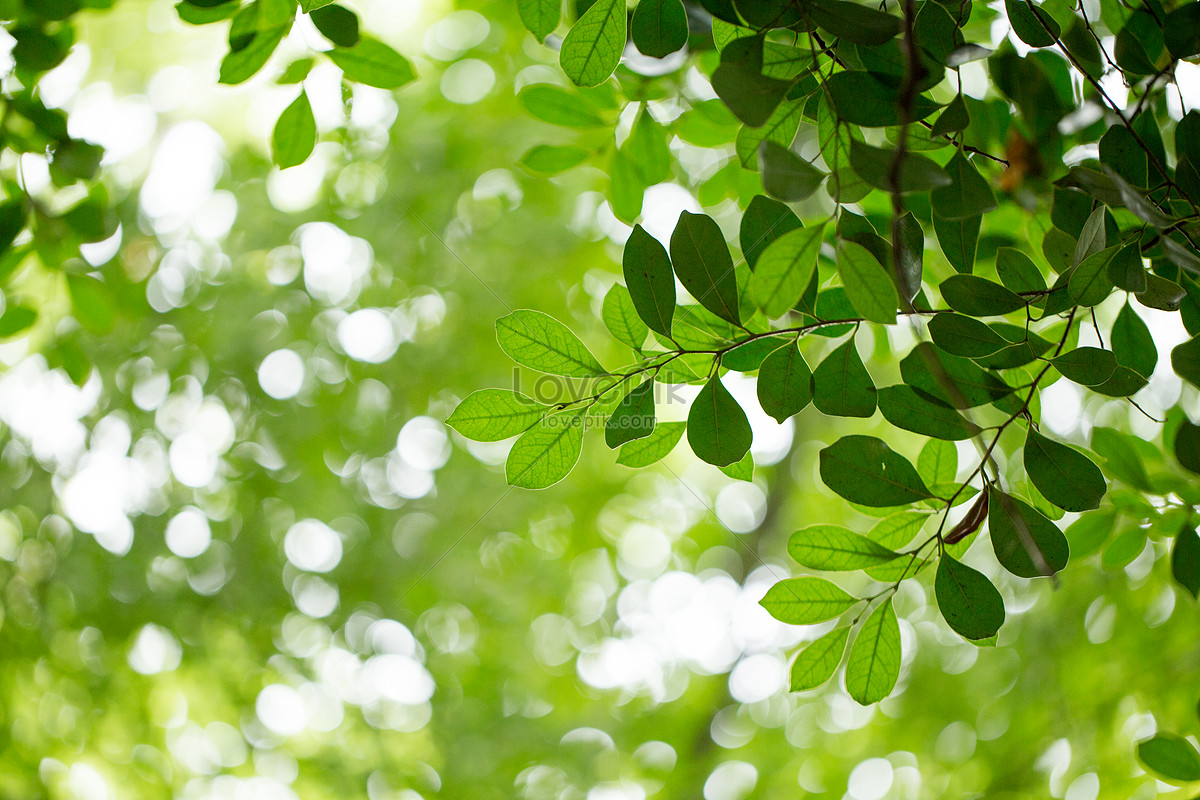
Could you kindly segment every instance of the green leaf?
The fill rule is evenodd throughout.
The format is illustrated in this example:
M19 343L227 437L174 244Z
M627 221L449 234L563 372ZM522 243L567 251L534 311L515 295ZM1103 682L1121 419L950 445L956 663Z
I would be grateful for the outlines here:
M6 338L14 336L30 328L36 320L38 315L38 311L28 306L18 305L8 305L0 316L0 338Z
M223 59L220 66L218 82L227 85L236 85L248 80L264 66L278 45L290 28L290 23L270 30L257 30L246 45L236 50L231 50Z
M354 47L360 39L359 22L357 15L353 12L340 5L330 4L309 13L309 17L320 33L336 46L345 47Z
M639 225L635 225L626 243L623 256L623 271L627 286L636 311L649 328L666 336L670 336L673 316L676 306L675 285L670 261L665 248Z
M651 434L644 438L632 441L621 448L617 460L618 464L634 468L646 467L664 458L677 444L682 437L686 427L686 422L659 422Z
M900 554L886 548L866 537L836 525L814 525L797 531L790 536L787 548L789 555L798 563L811 569L830 571L852 571L880 565L899 558Z
M886 507L910 504L932 496L911 463L893 451L882 440L864 435L851 435L842 438L820 451L819 468L822 479L833 491L851 502L871 507Z
M643 105L635 118L629 136L623 144L621 149L636 166L642 183L648 187L664 181L670 177L672 157L667 142L670 134L654 119L647 106Z
M1107 209L1102 205L1088 217L1078 238L1071 265L1078 265L1091 255L1098 253L1106 248L1106 221Z
M614 284L605 296L602 311L602 318L610 332L618 339L636 350L640 351L650 330L640 318L627 289L619 284Z
M758 168L758 155L761 144L767 140L785 147L790 147L796 137L803 116L805 103L801 101L791 101L783 100L771 113L767 120L761 125L756 127L744 126L738 131L735 142L735 147L741 166L752 170Z
M651 379L645 381L627 393L616 406L608 420L605 430L605 441L610 448L615 449L630 441L647 437L653 432L656 423L654 391L655 382Z
M1098 507L1107 488L1102 473L1093 462L1072 448L1049 439L1030 429L1027 437L1024 452L1024 463L1031 482L1053 504L1068 511L1080 512Z
M76 319L87 329L95 333L107 333L113 329L115 321L115 304L110 287L96 278L80 275L68 275L67 280L68 290Z
M546 84L535 84L522 88L518 95L518 99L530 114L536 118L554 125L579 128L597 127L606 124L597 109L593 105L578 94L559 87Z
M1002 247L997 250L996 257L996 270L1003 285L1015 293L1044 291L1047 287L1041 271L1026 254L1014 248Z
M901 374L904 382L920 392L959 408L971 408L1000 400L1013 392L1012 388L994 374L983 369L970 360L951 355L930 343L925 342L917 345L901 362ZM946 380L952 385L953 391L946 389Z
M1176 536L1171 555L1171 566L1173 578L1195 598L1200 596L1200 535L1194 530L1189 527L1184 527Z
M805 691L817 688L827 682L833 675L844 653L850 630L850 626L842 626L829 632L813 642L799 652L792 664L790 674L790 691Z
M1093 253L1085 258L1071 273L1068 289L1069 293L1076 304L1086 307L1091 307L1099 304L1107 298L1114 287L1108 276L1108 266L1118 248L1112 247Z
M1051 16L1027 0L1005 0L1005 7L1012 29L1022 41L1033 47L1046 47L1054 44L1061 32L1059 25Z
M800 577L780 581L769 588L760 603L775 619L788 624L816 624L839 616L860 601L850 595L830 581L815 577Z
M1136 294L1137 300L1144 306L1170 312L1179 310L1181 303L1186 295L1186 291L1178 284L1153 273L1145 273L1146 289Z
M573 377L601 377L609 374L599 363L582 342L562 323L541 312L530 310L517 310L499 319L496 324L498 342L502 350L518 363L544 373Z
M547 176L556 175L577 165L586 159L589 153L586 149L573 145L556 146L552 145L536 145L524 154L520 162L522 166L532 173Z
M1138 756L1145 766L1162 777L1177 782L1188 782L1200 780L1200 755L1186 739L1172 734L1158 733L1152 738L1139 743L1137 749Z
M543 418L549 409L517 391L498 389L483 389L472 393L459 404L447 420L447 424L463 436L474 441L487 442L499 441L523 433Z
M1200 53L1200 5L1193 3L1186 3L1165 16L1163 27L1165 46L1174 58L1182 60L1191 58Z
M722 354L720 358L721 365L727 369L744 373L758 370L763 364L766 358L780 346L780 339L776 337L764 337L746 342Z
M732 479L748 482L753 482L753 472L754 466L752 454L748 451L739 461L729 465L719 467L720 471Z
M706 215L682 211L671 237L670 248L670 260L681 284L705 308L725 320L740 325L738 290L732 259L720 228L714 220Z
M895 150L871 146L852 138L849 143L849 161L855 173L871 186L886 191L892 191L891 173L895 159ZM902 161L897 183L901 193L925 192L947 186L951 179L944 169L932 160L909 152Z
M820 27L841 39L861 45L882 45L897 36L903 28L903 21L899 18L873 8L845 0L819 0L805 6L813 21Z
M317 130L313 113L306 92L302 90L300 94L282 113L277 121L272 134L273 153L274 161L280 168L284 169L296 166L304 162L312 152L316 144Z
M1146 271L1140 253L1140 248L1137 242L1133 242L1117 251L1108 263L1107 268L1107 274L1110 281L1121 288L1134 293L1145 291L1147 287Z
M941 313L934 316L929 322L928 327L931 338L936 345L951 355L969 358L979 358L991 355L1009 347L1011 343L987 325L974 318L954 313Z
M944 254L953 268L960 273L968 273L972 271L976 256L978 237L982 218L979 215L962 219L946 219L934 211L932 215L935 233Z
M187 2L179 2L174 5L181 21L193 25L206 25L226 20L235 15L241 8L240 0L228 0L215 6L202 8Z
M719 467L728 465L740 460L750 448L752 441L752 432L745 413L717 377L711 377L694 400L689 411L687 427L688 441L694 453L704 461Z
M294 61L287 66L282 74L276 79L276 83L283 85L294 85L303 82L308 76L315 62L313 58L302 58Z
M1113 531L1116 516L1114 508L1106 508L1084 514L1067 528L1066 533L1071 559L1078 560L1093 554L1102 546Z
M968 439L976 433L978 428L966 420L952 407L939 401L922 395L907 385L894 385L878 390L878 404L882 415L892 424L899 428L935 438L955 441Z
M756 128L767 123L791 87L790 82L769 77L762 74L763 54L763 36L736 39L723 49L720 56L720 64L712 74L711 83L714 92L745 125Z
M896 231L898 235L899 249L896 255L897 267L896 281L898 290L903 298L910 302L918 295L921 289L925 243L924 232L912 212L906 212L896 222Z
M768 194L783 201L797 202L805 199L812 195L825 179L826 174L798 156L793 150L768 140L762 142L759 152L764 187Z
M1183 467L1195 473L1200 474L1200 426L1193 424L1185 419L1176 433L1174 447L1176 458Z
M972 640L986 639L996 634L1005 620L1005 610L1003 600L999 592L985 576L947 554L943 554L939 560L935 581L935 592L939 608L948 625L965 638Z
M931 197L934 213L946 220L963 219L977 216L997 208L996 200L991 188L963 152L959 151L946 165L945 170L950 178L949 184L933 190Z
M898 91L885 85L864 71L840 71L827 79L824 86L837 115L842 121L866 127L888 127L900 124ZM938 108L937 104L922 95L916 95L913 101L910 122L915 122L925 118ZM865 7L855 5L861 10Z
M640 52L654 58L662 58L681 49L687 43L688 33L687 15L681 0L642 0L635 9L631 25L633 43Z
M970 123L970 115L961 94L959 94L948 104L934 124L931 133L932 137L943 136L967 129Z
M586 415L586 408L552 415L545 417L523 434L515 443L509 453L506 464L506 478L509 485L529 489L544 489L560 481L571 471L580 456Z
M1175 372L1194 386L1200 389L1200 334L1174 348L1171 356L1172 366Z
M872 416L876 408L876 388L858 353L853 335L841 345L825 357L814 373L814 404L822 413L832 416L857 417L865 418Z
M957 473L958 461L958 453L957 448L952 442L933 438L926 442L918 456L917 471L926 485L946 484L954 481Z
M843 240L837 246L837 268L851 303L860 316L865 319L883 324L894 324L896 320L897 296L894 283L884 268L870 251L856 242Z
M795 213L786 205L764 195L756 195L750 202L742 217L739 234L739 243L745 259L751 270L755 269L760 256L772 243L791 231L803 227Z
M1096 386L1104 383L1112 377L1117 367L1117 362L1112 352L1094 347L1079 347L1050 360L1063 376L1076 383L1087 386Z
M988 526L993 548L998 561L1007 571L1019 577L1030 578L1057 573L1066 566L1070 553L1066 538L1052 521L1028 504L993 487L989 491Z
M1152 493L1153 489L1137 446L1144 444L1141 440L1108 427L1096 427L1092 429L1091 445L1094 452L1105 459L1104 467L1108 473L1129 484L1143 491Z
M771 318L780 318L793 307L811 280L816 268L824 230L824 224L808 228L794 228L773 241L762 253L758 260L748 286L748 292L753 302Z
M943 281L939 288L948 305L961 313L974 317L1002 315L1025 307L1025 300L1009 289L997 283L975 275L959 274L950 277Z
M520 17L527 30L541 43L544 39L557 28L560 19L562 2L558 0L516 0Z
M757 392L760 405L766 413L781 423L807 406L813 397L813 374L800 352L796 342L789 342L783 346L776 349L762 362L757 384Z
M860 628L851 647L845 670L845 683L847 691L854 700L862 705L869 705L880 701L890 694L898 678L901 661L901 640L898 622L890 597L869 615Z
M1147 385L1148 380L1133 370L1123 365L1118 365L1111 378L1104 383L1097 386L1091 387L1092 391L1109 397L1129 397L1139 391Z
M331 61L342 70L346 79L369 86L382 89L396 89L414 80L417 76L409 61L389 46L377 40L362 35L355 46L348 48L336 47L327 54Z
M878 521L871 529L868 534L868 538L890 549L897 550L910 543L919 532L928 518L926 514L910 511L902 511L890 515ZM930 444L945 445L954 450L954 445L943 442L934 441Z
M597 86L609 78L618 65L626 40L627 24L625 0L597 0L578 20L563 40L560 55L560 64L565 74L577 85L587 87Z

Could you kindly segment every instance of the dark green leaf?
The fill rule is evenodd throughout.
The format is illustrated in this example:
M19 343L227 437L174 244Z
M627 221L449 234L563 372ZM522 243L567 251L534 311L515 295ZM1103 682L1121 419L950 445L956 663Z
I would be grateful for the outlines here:
M1189 340L1175 347L1172 352L1172 366L1175 372L1194 386L1200 388L1200 336L1196 336Z
M863 569L885 563L900 557L900 555L859 534L835 525L814 525L795 532L790 537L787 548L790 556L801 565L813 569L828 571L847 571Z
M671 264L682 285L703 306L718 316L735 324L740 324L738 289L731 256L721 230L715 221L706 215L682 211L672 234L670 245Z
M523 434L515 443L509 453L506 464L506 478L509 485L529 489L542 489L551 486L564 478L573 468L581 453L586 410L577 410L546 416Z
M9 305L0 316L0 338L6 338L14 336L30 328L36 320L38 315L36 310L27 306L19 305Z
M755 195L744 213L740 224L739 243L747 264L754 270L761 254L775 241L791 231L802 227L802 223L789 207L764 195Z
M447 420L447 424L463 436L474 441L491 442L503 440L524 432L546 415L548 409L523 394L511 390L485 389L474 392L461 402Z
M911 212L905 212L896 223L900 249L896 255L897 265L897 287L902 297L910 302L920 293L923 271L923 257L925 246L924 233L919 223Z
M646 467L662 459L674 448L682 437L686 427L686 422L662 422L657 424L652 433L645 438L632 441L621 448L617 460L618 464L634 468Z
M983 369L970 360L951 355L932 344L925 342L917 345L901 362L901 372L904 382L920 392L960 408L970 408L994 402L1011 394L1013 389L994 374Z
M770 354L780 347L781 339L774 337L765 337L751 340L721 355L720 361L722 366L730 370L744 373L758 370Z
M846 0L818 0L806 6L813 21L820 27L841 39L861 45L881 45L897 36L902 31L903 23L901 19L876 9Z
M758 399L764 411L781 423L807 406L812 399L814 379L811 370L799 351L797 343L790 342L774 350L762 363L757 384Z
M975 261L978 238L982 217L978 215L961 219L946 219L934 211L932 215L934 229L943 252L950 264L958 273L971 273Z
M844 71L832 75L824 85L838 117L843 121L867 127L884 127L899 125L898 98L896 90L881 83L864 71ZM917 95L914 99L910 121L920 121L938 108L937 104L922 95Z
M1177 534L1172 550L1171 561L1172 575L1177 582L1191 593L1194 598L1200 596L1200 535L1190 527L1186 527ZM1195 443L1200 447L1200 436Z
M1106 382L1113 376L1118 363L1112 352L1097 347L1080 347L1051 359L1054 365L1063 376L1076 383L1087 386L1097 386Z
M837 246L837 267L848 297L858 314L865 319L883 324L894 324L896 320L897 297L894 282L873 254L857 242L843 240Z
M1176 458L1182 466L1194 473L1200 474L1200 426L1193 424L1185 419L1176 433L1174 447Z
M1078 238L1071 265L1075 266L1080 264L1091 255L1101 252L1107 247L1106 221L1107 211L1105 207L1098 207L1087 219Z
M1117 286L1127 291L1138 293L1144 291L1147 287L1146 271L1140 253L1139 245L1135 242L1118 250L1108 263L1107 274L1110 281Z
M965 420L956 410L940 401L922 395L907 385L894 385L878 390L878 406L884 418L897 427L924 435L946 440L964 440L970 438L977 431L977 427Z
M654 393L654 380L646 380L626 394L614 409L608 420L605 430L605 441L610 448L615 449L630 441L647 437L653 432L656 423Z
M993 354L1010 346L1010 342L985 324L974 318L952 313L942 313L934 316L929 322L928 328L934 343L944 351L953 355L968 358L979 358Z
M342 70L346 79L369 86L382 89L396 89L416 79L416 74L408 60L389 46L377 40L362 35L355 46L348 48L336 47L328 53L330 60Z
M275 125L272 137L274 162L281 168L290 168L303 163L313 151L317 136L316 122L306 92L302 91L299 96L282 112Z
M959 220L977 216L995 209L997 204L993 191L963 152L959 151L946 165L945 170L951 182L933 190L931 197L934 212L944 220Z
M800 651L793 662L790 673L790 691L805 691L817 688L829 680L833 675L844 653L850 630L849 625L834 629L813 642Z
M839 616L860 601L827 580L815 577L800 577L779 581L768 590L760 603L775 619L788 624L816 624Z
M1147 378L1139 374L1132 369L1123 365L1118 365L1111 378L1104 383L1090 388L1096 393L1112 397L1127 397L1131 396L1146 386L1148 382Z
M1053 574L1064 568L1069 558L1070 553L1066 538L1053 522L1036 509L1011 495L1007 495L992 487L989 491L988 526L993 548L998 561L1006 570L1019 577L1029 578Z
M241 8L240 0L225 0L217 5L209 7L200 7L188 2L177 2L175 7L181 21L193 25L205 25L223 21L235 15Z
M752 432L744 411L724 387L718 377L709 379L693 402L689 411L687 427L688 441L694 453L703 460L718 467L738 462L749 449L752 442Z
M891 173L895 159L895 153L892 149L877 148L851 138L849 160L854 172L870 185L891 192ZM898 177L898 185L901 193L925 192L949 185L951 179L943 168L930 159L909 152L905 155Z
M633 41L638 50L644 54L656 58L662 58L682 48L687 43L688 31L687 15L681 0L645 0L640 2L634 11L631 28Z
M1147 378L1151 375L1158 361L1158 353L1152 336L1146 324L1127 301L1114 322L1110 335L1112 351L1117 363L1130 368Z
M899 626L890 597L866 618L858 632L850 651L845 670L845 683L847 691L854 700L862 705L867 705L881 701L890 694L898 678L901 660L901 640Z
M996 257L996 267L998 275L1003 285L1015 293L1044 291L1047 287L1041 271L1026 254L1014 248L1002 247L997 250Z
M1193 3L1186 3L1168 14L1164 20L1163 29L1165 44L1172 56L1177 59L1187 59L1200 54L1200 5Z
M933 126L931 135L940 136L951 134L966 129L970 123L969 113L961 95L957 95L945 108Z
M330 4L309 13L309 17L320 33L336 46L345 47L354 47L360 39L358 15L340 5Z
M768 194L783 201L796 202L803 200L813 194L827 175L798 156L795 152L772 141L764 141L760 147L760 160L764 187Z
M290 23L273 29L256 31L245 46L229 52L222 60L219 75L219 83L230 85L240 84L256 74L266 63L290 27Z
M858 353L853 335L823 359L814 374L814 405L822 412L830 416L870 417L876 409L876 389Z
M496 321L497 339L501 349L518 363L544 373L574 377L600 377L608 374L586 347L564 324L541 312L530 310L517 310Z
M1034 485L1051 503L1067 511L1082 512L1097 507L1106 490L1106 485L1102 474L1093 462L1072 448L1049 439L1032 430L1027 435L1024 451L1024 463L1029 478Z
M1144 291L1136 293L1137 300L1144 306L1170 312L1178 311L1181 303L1186 295L1184 288L1174 282L1153 273L1145 273L1146 287Z
M721 53L721 63L713 73L711 81L713 90L726 104L738 119L748 126L756 128L766 124L791 87L790 82L768 77L762 74L763 52L763 40L761 35L749 38L740 38L730 43Z
M1004 622L1005 612L1003 600L999 592L985 576L947 554L943 554L939 560L935 583L935 592L939 608L948 625L965 638L972 640L986 639L996 634Z
M577 85L587 87L597 86L609 78L618 65L626 40L627 29L626 0L596 0L577 21L563 40L560 53L560 64L565 74Z
M947 278L939 287L945 301L955 310L973 317L1003 315L1025 307L1025 300L1009 289L997 283L975 275L959 274Z
M1151 770L1164 778L1178 782L1188 782L1200 780L1200 755L1190 743L1181 737L1171 734L1158 733L1152 738L1139 743L1137 749L1139 759Z
M1061 30L1058 24L1051 16L1028 0L1005 0L1005 7L1012 29L1022 41L1033 47L1044 47L1053 45L1060 34Z
M851 502L871 507L885 507L909 504L932 496L911 463L893 451L881 440L870 436L854 435L844 437L820 451L820 474L826 485L838 494Z
M670 261L665 248L639 225L635 226L625 246L623 258L623 271L626 283L637 313L650 329L667 336L671 335L671 326L676 304L675 286Z
M1108 266L1118 248L1112 247L1093 253L1085 258L1071 273L1068 291L1075 303L1081 306L1090 307L1097 305L1104 301L1112 291L1113 285L1108 276Z

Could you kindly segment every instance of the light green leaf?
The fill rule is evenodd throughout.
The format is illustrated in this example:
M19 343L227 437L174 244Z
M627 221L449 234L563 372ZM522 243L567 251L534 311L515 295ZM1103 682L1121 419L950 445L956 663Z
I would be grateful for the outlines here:
M273 153L274 161L279 167L284 169L296 166L304 162L312 152L316 144L317 130L315 120L306 92L302 90L300 94L282 113L278 119L272 134Z
M581 454L586 409L550 415L541 420L518 439L511 449L506 462L506 477L509 485L529 489L542 489L551 486L564 478L574 466Z
M792 533L787 546L789 555L801 565L813 569L832 571L846 571L864 569L892 561L901 555L868 538L837 525L813 525Z
M496 324L498 344L517 363L545 373L572 377L600 377L608 374L586 347L566 326L544 313L531 310L517 310L499 319Z
M901 661L901 642L898 621L890 598L873 611L862 624L851 647L845 670L845 683L847 691L854 700L862 705L868 705L881 701L890 694L898 678Z
M751 299L771 318L781 317L793 307L809 283L816 268L824 229L822 224L809 228L796 228L786 233L771 243L759 257L748 287Z
M417 76L409 61L389 46L377 40L362 35L355 46L348 48L336 47L327 54L332 62L341 69L348 80L381 89L396 89L414 80Z
M587 87L597 86L609 78L617 66L626 42L627 25L625 0L598 0L580 17L563 40L560 55L560 64L565 74L577 85Z
M837 245L837 267L851 303L859 314L865 319L883 324L895 324L898 300L893 280L871 252L856 242L844 240Z
M610 332L619 340L639 351L644 345L649 329L639 316L627 288L619 284L614 284L609 290L605 297L602 310L602 318Z
M474 441L487 442L499 441L523 433L545 416L549 408L514 390L492 389L477 390L462 401L447 420L447 424L463 436Z
M860 601L829 581L815 577L800 577L779 581L768 590L760 603L772 616L782 622L790 624L815 624L837 617Z
M674 448L682 437L686 427L685 422L659 422L651 434L644 438L632 441L621 448L617 460L618 464L634 468L646 467L662 459Z
M528 31L540 42L556 29L560 19L562 0L517 0L518 11L522 21Z
M844 653L850 630L850 626L836 628L813 642L799 652L792 664L790 674L790 691L805 691L817 688L829 680L833 675Z
M938 439L930 439L922 448L917 461L917 471L927 485L945 484L953 482L957 476L958 458L957 446L951 442Z
M556 146L552 145L536 145L524 154L520 162L526 169L535 174L548 176L558 174L577 165L587 158L589 152L582 147L571 145Z

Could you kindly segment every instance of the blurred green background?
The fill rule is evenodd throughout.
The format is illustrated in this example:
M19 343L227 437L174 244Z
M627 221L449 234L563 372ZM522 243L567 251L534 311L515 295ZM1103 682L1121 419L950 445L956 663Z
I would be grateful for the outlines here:
M105 183L121 209L121 232L83 253L115 291L111 332L71 317L64 292L34 269L18 285L43 311L35 328L0 344L0 609L0 796L16 798L490 798L636 800L647 798L1144 798L1185 794L1142 773L1133 744L1158 728L1196 733L1197 604L1172 586L1161 540L1123 558L1076 558L1055 587L989 574L1004 591L1010 616L996 648L976 648L945 629L926 585L909 581L897 597L906 655L898 693L874 708L860 708L835 684L804 696L786 693L787 660L826 628L777 624L756 603L771 583L794 573L783 550L788 534L808 520L858 520L818 482L814 453L839 432L812 407L783 427L756 415L755 483L736 483L679 448L660 468L629 471L592 435L576 472L545 493L508 489L502 472L506 445L469 444L441 424L459 399L482 386L534 386L536 375L516 374L494 341L493 320L515 308L538 308L570 324L599 356L618 347L599 323L600 299L619 274L624 227L608 212L599 168L539 179L515 166L531 144L576 140L524 113L515 91L529 82L563 82L553 54L524 33L512 2L356 2L366 29L413 59L421 79L398 92L342 87L336 68L318 65L306 84L323 136L313 159L284 173L272 167L265 146L275 119L297 90L273 83L290 53L320 41L299 27L261 76L238 89L216 85L222 31L184 27L167 1L124 0L111 11L85 14L76 51L42 83L45 103L70 110L72 134L106 146ZM645 212L671 222L728 156L689 149L686 180L653 189ZM65 341L93 368L79 387L59 367ZM18 167L31 193L52 195L42 164L27 156Z

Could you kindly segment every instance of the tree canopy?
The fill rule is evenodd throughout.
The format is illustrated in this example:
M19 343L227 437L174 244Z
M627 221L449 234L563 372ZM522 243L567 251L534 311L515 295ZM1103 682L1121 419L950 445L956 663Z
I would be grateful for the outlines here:
M1196 677L1200 539L1200 2L852 0L518 0L514 3L284 0L11 0L0 4L10 50L0 94L0 338L0 582L0 792L17 797L414 797L633 798L1064 796L1071 800L1185 795L1200 779Z

